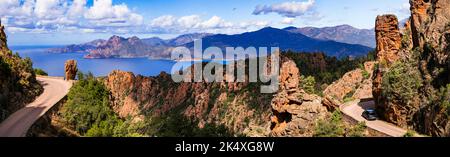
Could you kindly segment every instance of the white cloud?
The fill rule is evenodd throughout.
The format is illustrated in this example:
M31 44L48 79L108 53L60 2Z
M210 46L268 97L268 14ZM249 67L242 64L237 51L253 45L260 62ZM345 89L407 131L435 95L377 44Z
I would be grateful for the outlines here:
M69 17L74 18L78 18L82 17L84 13L86 10L86 2L87 4L86 0L74 0L72 4L69 8L67 14Z
M218 33L233 34L256 30L265 27L267 27L270 23L266 21L255 21L235 22L231 22L224 19L218 16L213 16L205 20L201 16L197 15L191 15L179 17L176 17L172 15L164 15L159 17L154 18L149 24L149 32L160 33L191 33L195 32Z
M34 8L34 14L40 19L47 19L47 20L51 19L53 20L60 17L64 14L64 4L59 0L36 0L36 2Z
M201 20L200 16L196 15L190 15L188 16L184 16L178 19L177 22L181 27L187 28L191 28L198 27L198 25L201 21Z
M286 17L285 19L284 17L280 23L283 24L292 25L294 23L295 19L296 18L292 18Z
M287 2L270 5L258 5L253 12L254 15L266 14L274 12L286 17L295 17L304 15L307 12L311 10L315 3L315 0L309 0L305 1L301 1L303 2L295 1Z
M173 26L175 24L176 20L176 18L174 16L170 15L163 15L165 16L161 16L156 18L151 21L150 25L154 27L166 27Z
M209 20L208 20L201 23L200 26L203 28L226 28L233 27L233 24L229 22L227 22L220 17L216 16L211 17Z
M135 27L142 25L144 20L143 16L136 13L129 9L127 5L123 4L113 5L112 0L95 0L92 7L87 6L87 0L0 0L0 16L4 24L10 27L16 27L12 30L18 31L26 29L28 31L33 29L40 30L35 32L50 31L70 30L72 31L77 30L81 32L87 32L82 29L101 31L100 29L110 29L110 27L117 28L112 30L119 30L126 29L125 26L135 31Z
M141 25L143 22L143 18L141 15L134 13L131 11L129 9L125 4L113 5L112 4L112 0L94 0L93 6L86 11L84 15L85 18L91 20L91 23L99 24L109 26L132 26Z
M53 32L95 33L139 33L143 32L148 33L169 33L173 34L180 33L206 32L209 33L223 33L232 34L255 30L270 25L270 21L246 21L232 22L218 16L202 17L199 15L190 15L178 17L171 15L165 15L150 20L148 24L144 24L144 17L131 9L124 3L118 4L114 4L112 0L94 0L92 6L88 5L86 0L0 0L0 17L2 20L2 24L6 25L8 29L14 32L48 33Z

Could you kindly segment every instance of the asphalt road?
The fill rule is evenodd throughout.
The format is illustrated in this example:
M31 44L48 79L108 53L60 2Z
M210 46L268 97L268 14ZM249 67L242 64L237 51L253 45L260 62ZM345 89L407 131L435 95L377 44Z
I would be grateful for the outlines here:
M37 120L49 110L53 106L66 96L73 83L63 80L62 78L50 77L38 77L37 80L42 84L44 88L44 92L34 101L23 108L17 111L11 115L4 121L0 125L0 137L22 137L26 136L27 131L33 124Z
M375 105L374 101L359 102L361 101L359 100L356 100L345 103L341 108L341 111L345 114L351 117L359 122L361 122L365 121L367 127L371 128L393 137L401 137L408 131L404 129L387 122L379 120L372 121L368 121L364 118L362 116L363 111L369 109L374 109Z

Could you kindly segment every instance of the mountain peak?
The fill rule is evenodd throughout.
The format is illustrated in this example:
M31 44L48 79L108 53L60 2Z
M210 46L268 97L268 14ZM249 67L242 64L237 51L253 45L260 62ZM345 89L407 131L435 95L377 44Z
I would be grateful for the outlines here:
M290 27L283 28L283 30L287 30L287 31L291 30L295 30L299 28L292 26L288 26Z
M356 28L350 25L346 24L341 24L343 25L334 26L338 28L343 28L356 29Z

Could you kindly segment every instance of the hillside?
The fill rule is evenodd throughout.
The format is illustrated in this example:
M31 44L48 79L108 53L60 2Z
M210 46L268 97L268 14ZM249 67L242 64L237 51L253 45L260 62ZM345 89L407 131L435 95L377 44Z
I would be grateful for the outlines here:
M315 39L326 40L330 40L344 43L364 45L365 46L375 48L375 31L372 29L361 29L355 28L349 25L338 25L340 26L326 27L321 28L313 27L301 27L303 28L289 27L283 29L293 33L299 33Z
M7 45L7 39L6 34L4 31L4 27L0 24L0 122L2 121L15 111L23 107L27 103L31 101L43 91L43 89L36 79L36 75L32 67L32 63L29 58L23 59L17 54L13 54L9 49Z
M107 40L98 40L83 44L77 45L70 45L65 47L50 49L49 52L57 53L74 52L90 52L85 58L119 58L142 57L169 59L171 51L174 47L181 46L185 46L189 48L193 47L193 41L197 39L203 39L203 47L215 46L223 49L228 46L236 47L240 46L245 47L265 47L278 46L282 50L288 50L310 52L323 52L328 55L340 58L350 56L363 56L373 49L360 45L348 44L332 41L327 41L314 39L298 33L292 33L288 31L274 28L268 27L257 31L234 35L198 33L181 35L173 39L164 40L156 37L152 38L142 39L136 37L126 38L117 36L113 36Z
M214 46L224 49L226 47L272 47L278 47L282 50L287 50L309 52L323 52L329 56L334 56L340 58L350 56L365 56L368 52L372 50L371 48L359 45L346 44L333 41L325 41L314 39L298 33L293 33L283 30L270 27L267 27L257 31L234 35L226 35L222 34L214 35L203 38L203 48L207 47ZM190 43L185 46L192 48L194 44Z

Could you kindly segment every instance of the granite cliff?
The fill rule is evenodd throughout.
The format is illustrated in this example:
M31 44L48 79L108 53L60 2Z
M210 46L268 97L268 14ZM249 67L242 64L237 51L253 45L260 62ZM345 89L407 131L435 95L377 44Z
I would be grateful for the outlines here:
M450 107L449 103L450 77L449 73L450 67L449 55L450 51L450 7L450 0L410 0L411 8L411 16L401 31L395 24L398 23L396 18L392 15L379 16L376 23L377 39L377 59L379 63L374 73L373 82L373 92L377 105L377 109L386 120L402 127L415 130L421 133L434 136L450 136L450 124L449 115Z

